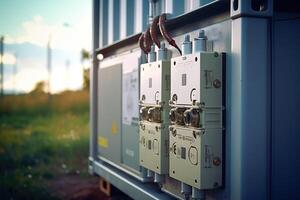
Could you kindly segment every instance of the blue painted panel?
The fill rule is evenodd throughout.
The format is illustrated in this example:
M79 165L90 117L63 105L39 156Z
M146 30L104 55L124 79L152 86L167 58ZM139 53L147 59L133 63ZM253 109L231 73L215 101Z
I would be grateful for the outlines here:
M129 36L133 34L134 32L134 19L135 5L135 1L133 0L127 0L126 3L126 29L127 27L126 32L126 36Z
M300 56L299 50L300 44L300 22L299 18L296 20L287 20L274 22L274 47L272 77L272 150L272 188L271 186L272 199L276 200L287 199L299 199L300 195L299 185L300 187L300 143L300 130L298 125L300 124L300 110L299 106L300 100L300 86L299 82L300 72L300 66L299 62Z
M149 11L149 1L147 0L143 0L143 5L142 3L143 7L143 14L142 12L143 17L142 21L143 25L142 29L143 31L148 27Z
M173 17L178 16L184 13L185 3L185 1L173 1L173 16L175 16Z
M269 114L268 104L269 82L269 49L270 33L268 27L269 24L267 19L249 18L244 17L233 20L232 25L232 46L231 105L231 199L252 199L268 199L268 153L269 135L268 128L269 124L268 120Z
M102 12L102 19L100 23L102 22L102 29L100 34L102 34L102 45L103 47L107 45L108 43L108 2L109 4L108 0L102 0L103 2L101 10Z
M114 18L113 25L113 41L116 41L120 39L120 0L114 0L113 5L113 20Z

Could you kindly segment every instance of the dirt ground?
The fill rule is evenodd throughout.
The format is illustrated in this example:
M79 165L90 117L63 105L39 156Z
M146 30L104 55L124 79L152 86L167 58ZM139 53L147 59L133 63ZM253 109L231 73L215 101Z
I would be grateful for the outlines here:
M123 200L127 199L129 200L130 198L120 191L115 188L113 189L112 196L110 197L106 196L106 194L102 193L99 188L99 182L100 178L98 177L85 177L85 178L75 175L68 175L61 177L58 179L52 180L49 184L49 190L53 196L60 198L58 199L73 200Z

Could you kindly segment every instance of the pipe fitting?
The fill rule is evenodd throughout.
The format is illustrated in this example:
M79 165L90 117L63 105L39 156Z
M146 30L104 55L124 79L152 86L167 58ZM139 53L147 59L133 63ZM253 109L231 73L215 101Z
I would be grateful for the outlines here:
M200 30L197 38L194 38L193 45L193 53L199 52L203 52L207 51L207 38L205 34L205 31L204 30Z
M158 56L157 60L159 61L162 60L167 60L168 49L165 47L165 43L163 42L161 42L160 45L160 47L158 51Z
M192 52L192 42L190 40L190 36L188 33L186 36L185 34L184 40L182 44L182 54L184 55L191 54Z
M148 62L150 63L151 62L155 62L156 61L156 57L155 46L153 45L151 45L151 47L150 51L148 55Z

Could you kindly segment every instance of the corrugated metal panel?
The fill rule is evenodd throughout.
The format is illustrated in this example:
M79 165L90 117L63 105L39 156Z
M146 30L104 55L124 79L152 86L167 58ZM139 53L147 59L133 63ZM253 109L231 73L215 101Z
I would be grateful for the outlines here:
M145 30L148 24L149 12L149 5L148 0L143 0L143 9L142 7L143 11L142 15L143 17L143 23L142 21L143 25L143 30Z
M120 38L120 0L114 0L113 3L113 40L114 42L119 40Z
M149 9L149 0L100 0L100 34L99 36L100 40L99 44L100 48L110 45L116 42L124 39L136 33L139 33L143 31L148 27Z
M126 36L130 36L131 35L134 33L134 28L135 22L134 15L136 7L135 6L135 1L133 0L127 0L126 3L126 25L127 27L126 32Z
M100 3L100 45L98 46L102 47L106 46L108 43L108 0L101 0Z

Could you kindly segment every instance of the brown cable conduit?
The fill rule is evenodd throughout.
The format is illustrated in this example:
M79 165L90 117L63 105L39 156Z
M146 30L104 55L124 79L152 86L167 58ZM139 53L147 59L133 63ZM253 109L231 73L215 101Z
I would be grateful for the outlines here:
M151 49L151 44L152 46L153 42L160 48L160 42L158 38L157 29L157 24L158 24L160 32L163 37L170 45L174 47L179 51L180 55L182 55L181 49L178 47L175 41L172 37L168 32L165 26L167 14L165 13L163 14L155 17L150 27L143 33L141 35L138 42L140 47L146 55L147 54L149 53Z

